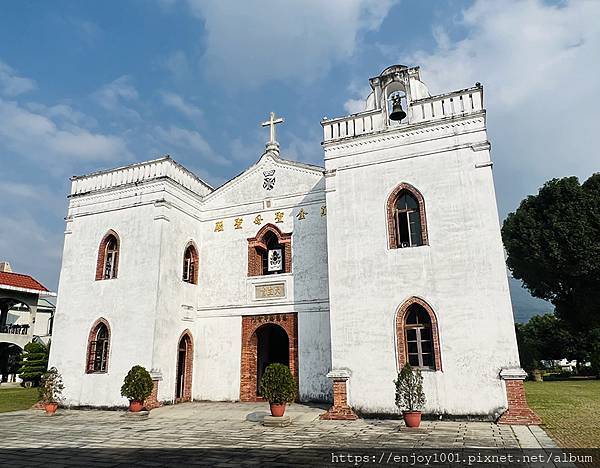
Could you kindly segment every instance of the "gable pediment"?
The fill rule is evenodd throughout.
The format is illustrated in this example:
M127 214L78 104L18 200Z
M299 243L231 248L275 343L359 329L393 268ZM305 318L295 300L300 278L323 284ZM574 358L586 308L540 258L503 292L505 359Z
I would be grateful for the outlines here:
M265 153L258 162L236 177L217 189L205 199L204 208L211 209L234 206L259 201L266 199L305 194L311 192L324 190L324 183L323 168L281 159L271 153Z

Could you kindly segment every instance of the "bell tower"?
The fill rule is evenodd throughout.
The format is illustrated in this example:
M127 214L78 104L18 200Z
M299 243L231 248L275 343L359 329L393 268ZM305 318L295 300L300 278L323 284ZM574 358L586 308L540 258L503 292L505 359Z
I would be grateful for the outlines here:
M326 187L332 369L330 373L338 399L328 417L348 418L352 409L368 413L396 411L392 383L405 362L422 368L428 412L496 418L520 398L514 397L522 387L519 363L494 187L482 87L480 83L468 88L432 96L421 79L419 68L394 64L369 80L371 90L362 112L322 121Z

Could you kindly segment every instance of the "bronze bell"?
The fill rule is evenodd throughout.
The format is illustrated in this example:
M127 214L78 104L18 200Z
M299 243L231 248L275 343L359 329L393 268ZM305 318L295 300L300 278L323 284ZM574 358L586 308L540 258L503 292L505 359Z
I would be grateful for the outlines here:
M393 104L392 111L389 116L390 120L397 121L402 121L406 116L407 115L402 108L400 98L395 96L393 99Z

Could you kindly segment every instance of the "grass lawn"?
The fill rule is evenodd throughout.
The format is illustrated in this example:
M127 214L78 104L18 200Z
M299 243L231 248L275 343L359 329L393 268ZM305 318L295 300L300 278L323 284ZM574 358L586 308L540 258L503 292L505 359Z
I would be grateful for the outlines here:
M600 380L567 380L565 381L543 382L525 382L526 395L529 405L542 419L544 428L555 440L561 446L567 448L600 448Z
M24 388L20 387L14 388L3 388L0 384L0 413L5 412L28 409L38 401L38 388Z

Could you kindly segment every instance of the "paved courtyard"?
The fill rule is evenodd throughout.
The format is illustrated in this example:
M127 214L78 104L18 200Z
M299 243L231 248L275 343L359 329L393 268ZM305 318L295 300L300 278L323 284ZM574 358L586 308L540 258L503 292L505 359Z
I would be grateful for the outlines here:
M421 428L411 430L396 420L321 421L317 417L324 409L316 406L292 405L287 412L292 419L292 425L285 427L265 427L260 422L269 409L266 404L244 403L187 403L153 410L148 418L133 417L119 411L60 410L55 416L49 417L39 410L32 410L0 414L0 426L3 430L0 440L1 463L14 467L27 466L173 466L191 465L212 466L376 466L380 465L399 466L410 464L403 456L422 455L437 456L437 460L430 459L429 466L467 466L466 457L479 453L479 459L472 459L472 466L574 466L569 464L505 463L483 463L491 454L549 454L557 446L539 427L501 426L485 422L424 421ZM448 453L460 458L449 460Z

